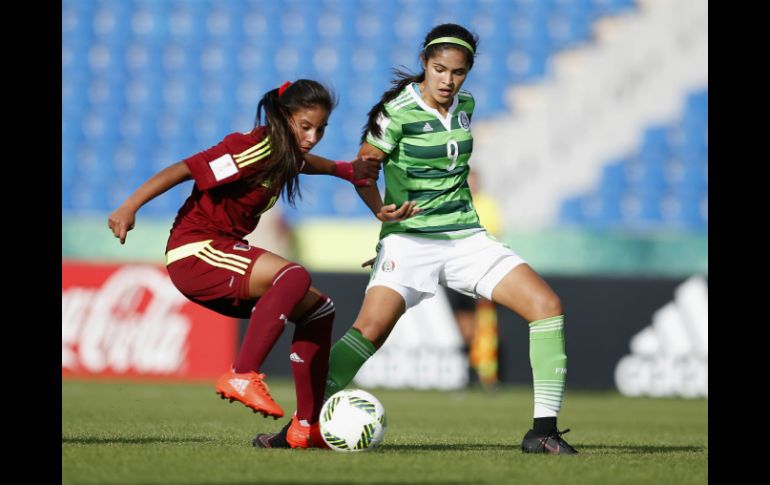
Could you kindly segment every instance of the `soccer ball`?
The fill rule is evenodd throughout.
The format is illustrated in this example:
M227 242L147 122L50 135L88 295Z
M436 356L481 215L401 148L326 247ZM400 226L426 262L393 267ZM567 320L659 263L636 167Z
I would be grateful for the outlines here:
M319 423L323 439L332 450L343 452L354 452L368 450L378 447L382 442L386 426L386 420L383 405L371 394L362 390L344 390L336 393L325 402L320 413Z

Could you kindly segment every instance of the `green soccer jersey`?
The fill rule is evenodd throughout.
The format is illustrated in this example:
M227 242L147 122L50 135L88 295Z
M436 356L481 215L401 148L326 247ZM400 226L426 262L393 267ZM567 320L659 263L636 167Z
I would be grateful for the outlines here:
M468 234L468 229L481 228L467 181L469 170L468 162L472 152L473 141L470 124L475 101L469 92L462 90L456 95L446 117L442 117L437 110L427 105L421 97L418 83L411 83L396 98L385 104L385 114L378 120L383 133L378 139L367 133L366 141L387 154L383 167L386 189L384 203L400 205L409 200L415 200L424 212L400 222L386 222L382 224L380 239L392 233L398 232L445 238L461 237Z

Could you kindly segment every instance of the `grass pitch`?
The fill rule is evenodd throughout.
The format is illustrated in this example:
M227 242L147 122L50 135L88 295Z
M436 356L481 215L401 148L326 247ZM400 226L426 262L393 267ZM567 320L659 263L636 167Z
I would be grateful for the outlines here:
M625 398L615 393L568 390L558 425L572 430L564 438L581 452L576 456L525 455L518 449L522 437L531 424L532 389L515 387L489 393L479 390L456 392L369 390L383 403L389 421L382 448L368 453L337 453L326 450L255 450L249 442L256 432L277 431L286 421L261 418L239 403L224 402L214 392L214 385L166 383L86 382L67 380L62 383L62 483L125 484L301 483L328 484L369 483L446 483L450 484L539 482L571 484L707 484L708 438L708 400ZM290 414L294 408L294 393L291 381L270 380L272 397Z

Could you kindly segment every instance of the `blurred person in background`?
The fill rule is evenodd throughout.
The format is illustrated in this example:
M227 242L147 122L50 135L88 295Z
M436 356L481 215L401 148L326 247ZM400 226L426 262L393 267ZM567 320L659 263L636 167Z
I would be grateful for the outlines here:
M497 311L494 303L483 297L475 298L456 291L447 291L446 295L456 320L468 356L472 373L471 381L478 379L484 389L491 390L498 384L498 342ZM467 180L472 196L473 203L480 222L490 236L497 237L502 233L502 219L499 207L495 199L481 189L477 169L470 169Z
M269 445L275 447L325 447L319 431L318 420L327 376L332 327L335 314L333 301L311 285L311 276L305 268L265 249L249 244L244 238L256 228L261 216L282 196L292 205L299 194L299 173L335 175L360 185L372 184L380 167L372 161L332 162L307 153L322 139L330 115L337 103L334 95L317 81L302 79L266 92L258 103L254 129L244 133L230 133L216 145L163 169L142 184L109 216L108 226L122 245L134 225L137 210L149 201L184 181L194 180L191 194L180 209L172 226L166 249L166 266L173 284L190 300L228 317L249 319L249 325L232 369L221 376L216 384L216 391L223 399L236 400L265 416L282 417L284 412L271 396L260 367L282 333L287 320L296 324L289 355L297 396L297 409L290 422L289 433L282 442Z
M397 70L394 85L370 111L358 157L373 157L382 161L385 178L385 201L375 186L358 188L359 194L382 223L376 257L362 307L352 327L332 348L326 394L327 398L348 385L361 367L383 344L403 313L423 299L434 295L439 284L473 297L482 297L509 308L529 322L530 354L534 388L534 424L521 441L522 452L572 455L578 452L561 437L566 431L557 430L557 416L562 404L567 371L561 301L545 281L519 256L505 245L489 237L479 221L467 182L473 140L470 127L474 106L473 96L461 88L474 63L478 37L458 24L442 24L432 29L422 42L420 56L422 72L416 76Z

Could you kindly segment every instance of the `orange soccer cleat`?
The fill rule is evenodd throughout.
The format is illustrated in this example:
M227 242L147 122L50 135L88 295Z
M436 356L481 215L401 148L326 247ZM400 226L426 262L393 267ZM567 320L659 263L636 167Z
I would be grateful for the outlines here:
M292 419L282 430L277 433L273 433L257 434L252 442L255 447L262 448L328 448L321 435L320 426L318 422L307 426L303 426L295 414Z
M274 401L269 392L269 388L264 381L265 375L253 371L246 373L236 373L232 370L219 377L216 386L216 393L224 399L228 399L232 402L237 400L243 403L243 404L266 417L271 416L277 419L284 416L284 412L278 404Z

